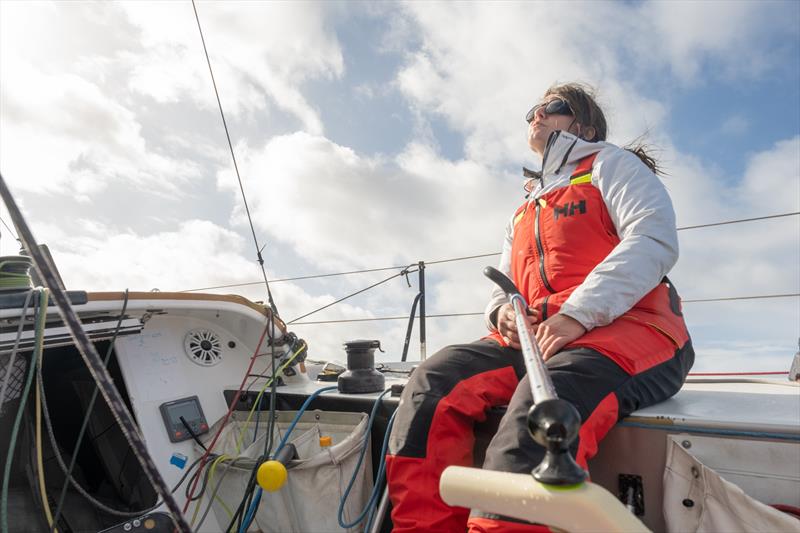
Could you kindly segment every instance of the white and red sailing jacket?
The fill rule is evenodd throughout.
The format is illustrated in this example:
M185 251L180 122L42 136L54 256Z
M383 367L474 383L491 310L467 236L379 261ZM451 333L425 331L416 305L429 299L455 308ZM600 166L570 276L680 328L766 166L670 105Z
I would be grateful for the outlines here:
M631 374L639 373L667 359L688 340L677 294L664 278L678 259L678 243L672 203L662 182L631 152L605 142L590 143L564 132L557 131L550 135L543 158L542 174L526 202L516 212L507 226L499 269L510 276L528 302L538 310L542 320L558 312L576 319L588 332L569 346L587 346L606 354ZM493 338L505 344L488 317L507 300L498 287L493 292L485 314Z

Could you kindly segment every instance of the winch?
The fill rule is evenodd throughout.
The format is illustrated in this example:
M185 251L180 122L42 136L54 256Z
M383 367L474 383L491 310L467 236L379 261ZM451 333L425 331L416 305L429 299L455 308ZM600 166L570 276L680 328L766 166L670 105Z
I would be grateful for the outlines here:
M374 368L375 359L374 354L375 349L381 349L379 340L354 340L343 343L347 354L347 370L338 377L338 390L342 393L370 393L384 391L385 383L384 375Z

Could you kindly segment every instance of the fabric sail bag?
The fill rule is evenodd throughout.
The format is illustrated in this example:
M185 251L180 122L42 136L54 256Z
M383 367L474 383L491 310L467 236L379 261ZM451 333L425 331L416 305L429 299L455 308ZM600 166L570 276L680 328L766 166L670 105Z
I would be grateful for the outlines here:
M249 530L270 533L310 532L321 533L363 530L364 521L348 531L338 525L337 514L341 499L354 472L367 430L368 416L364 413L317 411L304 412L287 440L297 448L297 458L289 464L287 482L276 492L263 492L258 510ZM250 476L252 461L263 452L268 424L262 412L255 437L256 423L254 419L246 423L247 412L235 412L220 436L214 452L242 459L228 468L222 465L217 468L213 480L209 478L207 498L222 478L212 509L221 527L227 525L240 502ZM346 524L352 522L365 507L373 487L370 443L368 439L365 456L344 508L343 519ZM273 435L273 450L284 436L297 412L277 410ZM321 437L330 437L331 445L323 446L320 441ZM244 428L241 450L237 453L237 443ZM218 422L207 435L215 435Z
M704 532L724 532L728 533L743 532L800 532L800 520L779 511L752 498L736 485L724 479L716 472L702 463L679 444L675 437L668 439L666 464L664 475L664 495L663 508L667 531L671 533ZM687 500L692 502L691 506L684 505Z

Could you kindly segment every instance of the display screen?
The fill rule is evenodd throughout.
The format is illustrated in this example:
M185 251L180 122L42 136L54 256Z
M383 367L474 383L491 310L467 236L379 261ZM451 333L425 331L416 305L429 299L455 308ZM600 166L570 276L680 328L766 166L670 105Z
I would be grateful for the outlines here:
M180 418L181 416L188 422L195 420L201 417L196 402L192 401L188 401L177 404L169 405L166 408L171 419L175 421L176 424L180 423Z
M209 429L201 408L199 400L197 396L193 396L161 404L160 409L167 433L171 442L180 442L194 436L206 433ZM181 417L186 421L186 427L181 421Z

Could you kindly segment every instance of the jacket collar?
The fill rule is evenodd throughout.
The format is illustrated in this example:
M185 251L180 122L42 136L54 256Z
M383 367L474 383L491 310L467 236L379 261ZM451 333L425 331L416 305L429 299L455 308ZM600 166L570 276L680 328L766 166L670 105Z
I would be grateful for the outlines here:
M542 161L542 171L534 171L523 167L523 175L526 179L524 186L528 198L538 184L540 192L545 186L547 179L561 172L563 168L605 148L612 145L603 141L597 142L587 142L570 133L558 130L551 133L548 139Z
M562 171L564 167L594 153L598 152L608 145L604 142L587 142L570 133L562 131L555 131L550 134L542 160L542 175L545 179L549 176L557 174Z

